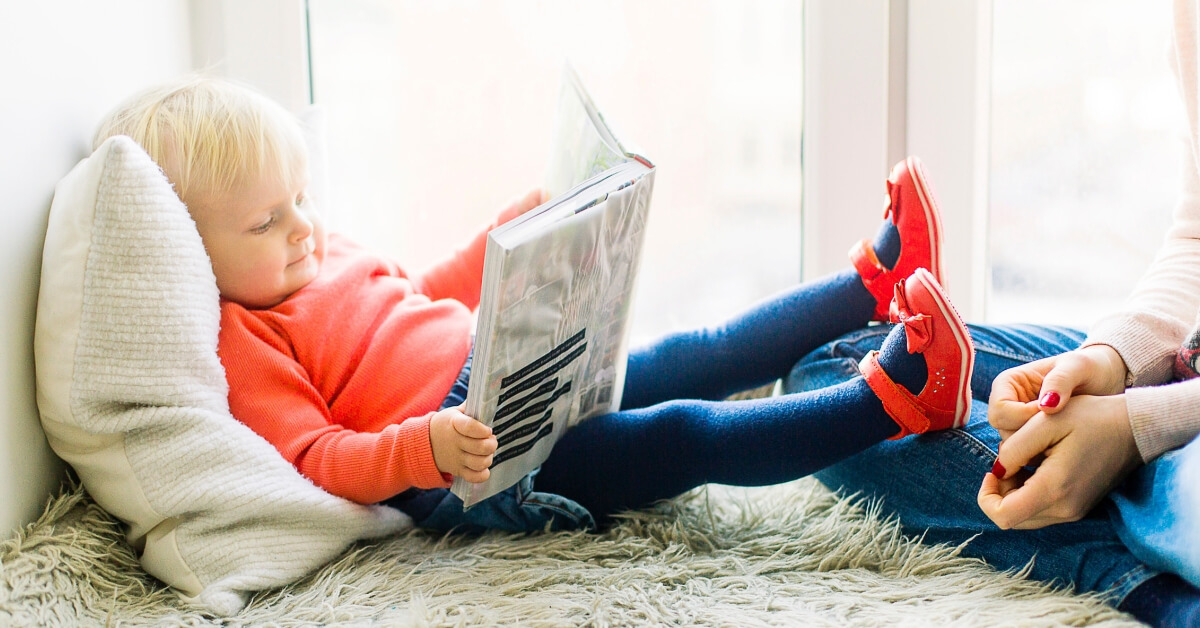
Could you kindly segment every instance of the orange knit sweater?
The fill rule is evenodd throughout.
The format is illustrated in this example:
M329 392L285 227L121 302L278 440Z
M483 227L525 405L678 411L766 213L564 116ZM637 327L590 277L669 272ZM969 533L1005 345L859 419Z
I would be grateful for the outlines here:
M264 310L253 310L222 300L218 353L227 373L231 414L274 445L304 475L329 492L360 503L376 503L411 487L448 487L450 477L437 471L429 439L429 420L449 392L471 349L472 309L478 306L486 231L445 262L418 276L410 276L391 260L371 253L345 238L331 234L318 278L277 306Z

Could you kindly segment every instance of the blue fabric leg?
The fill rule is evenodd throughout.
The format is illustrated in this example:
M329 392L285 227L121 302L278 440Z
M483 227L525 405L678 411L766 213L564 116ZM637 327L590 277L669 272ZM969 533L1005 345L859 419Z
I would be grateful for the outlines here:
M709 482L745 486L769 485L796 479L860 451L899 432L897 427L861 377L822 390L770 398L736 401L677 400L592 418L566 432L542 467L538 479L539 490L558 494L580 503L600 521L622 510L642 507Z
M863 327L870 319L875 301L863 286L856 271L847 270L801 286L762 301L740 315L719 326L671 334L651 344L630 351L621 409L642 408L674 399L698 399L715 400L783 378L795 362L818 346L849 331Z
M1138 557L1154 568L1178 574L1193 585L1200 588L1200 438L1181 448L1168 452L1135 472L1111 497L1108 507L1118 534Z
M982 559L1000 569L1018 569L1033 560L1031 578L1074 585L1078 590L1104 592L1119 602L1134 588L1154 575L1122 542L1102 508L1079 521L1030 531L1001 531L977 507L976 497L981 479L994 462L999 436L986 422L986 400L994 376L1004 369L1075 348L1084 336L1081 332L1059 328L1016 326L971 326L970 330L977 349L972 416L966 428L884 442L816 474L825 485L879 500L885 516L896 516L908 534L921 535L930 543L966 544L963 554ZM846 379L847 373L864 353L879 346L886 330L871 328L848 335L819 349L798 364L788 379L784 390L803 390L827 386Z
M776 484L802 477L895 434L899 429L861 378L822 390L795 395L731 402L719 400L731 394L784 376L796 359L842 332L867 324L876 303L851 269L767 299L721 326L670 335L630 354L622 411L586 421L566 432L542 467L538 480L539 489L573 499L601 520L621 510L642 507L710 482L748 486ZM907 353L902 329L883 352L881 363L898 382L912 387L925 381L924 359Z

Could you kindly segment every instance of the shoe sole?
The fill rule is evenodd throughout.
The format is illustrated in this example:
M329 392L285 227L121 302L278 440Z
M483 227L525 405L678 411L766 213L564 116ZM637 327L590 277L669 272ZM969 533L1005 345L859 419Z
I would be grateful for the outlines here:
M950 321L950 327L960 352L960 390L957 396L954 422L952 427L959 428L964 426L969 415L971 399L970 384L973 373L974 354L971 348L970 336L965 324L951 303L947 300L941 287L930 271L919 267L912 275L927 289L945 320Z
M940 211L935 198L927 182L927 174L922 161L910 155L906 160L906 167L923 208L930 243L931 271L944 289L945 275L940 254L941 246L941 220Z

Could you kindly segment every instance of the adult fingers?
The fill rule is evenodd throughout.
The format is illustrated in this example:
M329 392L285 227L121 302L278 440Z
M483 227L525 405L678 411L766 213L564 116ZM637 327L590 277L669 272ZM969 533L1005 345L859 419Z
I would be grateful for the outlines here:
M1038 410L1036 402L1045 374L1052 369L1056 358L1052 357L1008 369L997 376L993 383L989 399L988 419L991 425L1004 434L1013 432L1021 428Z
M1054 505L1058 496L1046 483L1046 474L1034 473L1028 476L1017 486L1013 487L1013 478L1002 480L992 473L987 473L984 478L977 499L980 509L1001 529L1029 529L1044 526L1052 521L1042 521L1043 514Z
M998 519L1004 497L1014 491L1020 488L1031 475L1028 471L1022 470L1010 475L1006 479L1002 479L991 472L984 475L977 497L977 501L981 510L999 526L1000 522Z
M1004 440L998 454L994 470L1000 478L1011 477L1014 472L1038 460L1040 456L1062 439L1066 429L1060 422L1050 421L1045 414L1039 414L1030 419L1023 427Z
M1091 361L1079 352L1071 352L1061 356L1052 370L1048 372L1042 385L1038 401L1039 409L1047 414L1054 414L1059 412L1064 408L1076 389L1086 382L1093 370Z
M1109 345L1090 345L1063 355L1054 368L1047 374L1039 396L1039 408L1048 414L1055 414L1063 410L1071 397L1081 394L1104 396L1119 394L1124 391L1127 368L1119 353Z

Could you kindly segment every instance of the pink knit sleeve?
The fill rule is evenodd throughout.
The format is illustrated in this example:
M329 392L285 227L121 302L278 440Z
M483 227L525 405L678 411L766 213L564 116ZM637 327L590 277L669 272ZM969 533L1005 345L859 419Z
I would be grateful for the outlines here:
M1144 461L1149 462L1169 450L1185 445L1200 434L1200 383L1200 377L1182 382L1159 386L1130 388L1125 392L1126 405L1138 450Z

